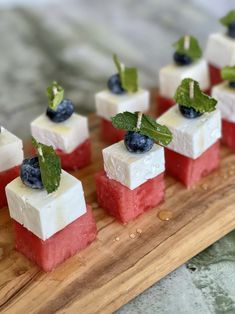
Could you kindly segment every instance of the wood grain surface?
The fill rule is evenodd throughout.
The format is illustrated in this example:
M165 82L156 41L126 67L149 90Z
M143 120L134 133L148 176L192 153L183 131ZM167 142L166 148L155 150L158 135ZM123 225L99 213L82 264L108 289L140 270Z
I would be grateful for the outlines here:
M88 167L73 174L83 182L87 202L93 206L94 214L99 230L97 240L87 249L71 258L51 273L46 274L41 271L13 248L13 238L11 221L7 209L1 209L0 214L0 313L46 313L111 313L130 300L220 238L235 228L235 155L226 148L222 146L221 153L222 160L220 169L201 181L197 186L190 190L186 190L182 185L170 177L166 177L166 200L162 205L149 211L130 224L124 226L119 224L111 217L107 216L101 208L97 208L94 180L94 174L103 167L101 149L105 146L99 139L99 119L92 114L90 121L93 146L93 163ZM160 210L171 210L174 217L168 221L162 221L157 217Z

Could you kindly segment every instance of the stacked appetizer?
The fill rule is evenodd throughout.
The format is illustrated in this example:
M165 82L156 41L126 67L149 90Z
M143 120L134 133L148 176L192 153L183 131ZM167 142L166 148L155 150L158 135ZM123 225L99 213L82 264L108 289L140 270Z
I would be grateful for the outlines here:
M100 206L105 209L108 213L116 218L122 223L127 223L132 220L145 211L158 205L164 198L164 172L165 168L164 151L163 147L154 143L156 141L162 145L166 145L172 140L172 135L168 128L159 124L152 118L139 112L137 113L124 112L116 115L112 120L114 127L127 131L123 140L108 147L103 150L104 170L96 174L97 199Z
M235 66L228 66L223 68L221 72L222 77L225 82L214 86L212 90L212 96L218 100L218 107L222 114L222 142L228 146L235 151Z
M208 41L207 46L205 52L205 57L209 64L211 82L212 86L221 82L222 81L221 74L221 69L226 66L233 66L235 63L235 9L220 19L220 21L227 29L227 33L215 33L210 35Z
M55 153L53 148L39 143L34 138L33 143L37 153L36 157L29 158L24 160L21 168L20 176L7 185L6 192L10 214L13 219L15 238L15 247L28 258L37 264L45 271L50 271L66 259L84 248L95 239L97 231L95 222L92 216L91 208L85 204L83 189L80 181L66 172L61 170L59 157Z
M91 144L89 136L88 123L88 119L85 117L74 113L74 106L70 99L64 99L64 90L57 82L53 82L47 89L48 101L48 107L46 112L31 122L31 132L33 137L40 142L47 145L52 145L56 152L56 153L61 159L62 168L66 170L75 170L87 166L91 161Z
M206 61L202 57L202 52L197 39L192 36L187 35L180 38L177 42L173 44L175 51L173 56L174 62L173 64L170 64L162 68L159 73L159 93L157 96L157 107L158 115L160 115L170 108L171 106L175 104L174 97L176 89L184 78L190 77L198 81L202 90L207 93L209 93L210 84L209 77L209 72L208 67Z
M173 135L173 140L166 149L165 153L166 163L166 168L167 172L179 180L188 187L192 186L196 183L204 176L208 174L213 170L217 168L219 164L219 139L221 136L221 120L220 111L216 109L216 100L201 92L198 82L188 78L183 80L181 84L178 88L175 95L175 100L177 104L171 108L158 119L159 123L164 124L169 128Z
M5 186L19 175L19 170L23 160L23 144L21 140L13 134L8 131L4 128L0 126L0 208L7 206L7 201L5 193Z
M126 111L133 112L137 111L146 112L149 108L149 92L145 90L138 87L138 74L136 68L129 68L124 65L115 54L113 57L118 73L111 76L108 81L107 85L108 89L100 92L95 95L96 111L97 115L101 117L101 136L103 140L109 143L114 143L123 139L125 132L122 130L114 128L111 121L111 117L115 115Z

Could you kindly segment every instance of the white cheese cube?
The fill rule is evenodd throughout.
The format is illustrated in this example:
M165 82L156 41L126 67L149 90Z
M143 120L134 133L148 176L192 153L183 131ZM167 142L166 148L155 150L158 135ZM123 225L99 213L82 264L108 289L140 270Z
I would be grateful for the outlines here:
M154 144L153 148L149 151L145 153L139 154L131 153L127 150L123 140L104 149L103 150L104 167L106 174L110 179L114 179L122 184L132 190L136 188L148 180L155 177L161 173L164 172L165 168L164 149L160 145Z
M210 87L209 72L207 63L204 59L200 59L200 60L189 65L184 66L180 66L175 64L171 64L164 67L160 69L159 76L159 88L161 96L168 98L173 98L175 94L177 88L181 82L185 78L191 78L199 82L200 87L203 91Z
M17 137L2 127L1 126L0 141L0 172L2 172L14 167L22 164L24 156L23 153L23 145L22 140Z
M189 119L184 117L180 112L177 104L176 104L161 116L157 121L161 124L165 125L169 128L173 135L173 140L167 147L172 150L178 153L193 159L197 158L219 139L221 136L221 115L218 109L210 113L205 113L201 116L194 119Z
M19 177L6 186L6 192L10 215L12 218L43 240L45 240L49 238L57 232L65 227L81 216L86 213L86 207L82 185L80 181L71 175L64 171L62 171L61 182L58 190L48 195L45 190L40 190L32 189L24 185Z
M53 146L54 149L59 149L66 153L71 153L78 145L82 144L85 140L89 138L88 121L87 117L82 116L75 113L69 118L65 121L60 123L56 123L52 121L44 114L41 115L33 121L31 123L31 132L33 137L38 141L44 144Z
M218 108L220 109L222 116L222 118L228 121L235 123L235 89L232 88L228 86L228 82L224 82L220 84L213 87L212 92L212 97L214 97L218 102Z
M126 111L133 112L139 111L144 112L148 111L149 107L149 91L140 88L137 92L133 93L127 93L119 95L114 94L107 90L102 91L96 94L95 97L96 109L97 115L107 120L111 120L111 117L115 116L116 114L121 113Z
M205 52L205 57L208 62L213 65L219 68L223 68L225 66L233 66L235 63L235 39L232 38L222 33L215 33L210 35L207 44Z

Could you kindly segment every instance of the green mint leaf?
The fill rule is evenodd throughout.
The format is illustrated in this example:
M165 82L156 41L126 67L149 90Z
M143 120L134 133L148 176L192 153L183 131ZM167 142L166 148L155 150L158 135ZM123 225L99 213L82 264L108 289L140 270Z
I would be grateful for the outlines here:
M53 192L57 190L59 186L60 182L61 174L61 168L60 159L56 154L52 146L48 146L41 143L39 143L33 138L32 137L32 142L37 151L37 155L39 160L39 164L41 173L42 183L48 194Z
M184 106L193 108L197 111L201 113L210 112L215 110L216 108L217 101L213 98L205 94L200 90L199 83L190 78L185 78L187 79L182 80L181 84L177 89L174 98L176 102L177 103ZM190 85L192 81L193 83L193 88L192 92L194 94L190 96Z
M181 37L178 41L173 44L173 46L178 54L183 54L189 57L194 61L202 57L202 51L198 42L196 38L192 36L188 35Z
M158 124L153 118L147 115L143 114L142 117L141 124L139 130L137 127L138 116L138 112L134 113L128 112L123 112L125 113L120 113L116 115L117 116L111 118L113 126L119 129L123 129L127 131L134 131L138 132L151 138L155 141L163 145L167 145L171 142L172 138L172 134L168 128L166 126Z
M48 105L51 109L55 110L59 104L60 104L64 97L64 89L55 81L53 81L51 85L47 88Z
M138 89L138 73L136 68L131 68L125 67L125 66L120 60L116 54L114 54L113 57L113 59L118 71L118 73L120 77L122 88L128 92L136 92Z
M223 17L219 20L221 24L225 25L223 26L228 26L233 23L235 22L235 10L232 10L230 11Z
M225 80L226 80L234 82L235 80L235 66L228 66L224 67L221 71L221 75L224 81Z

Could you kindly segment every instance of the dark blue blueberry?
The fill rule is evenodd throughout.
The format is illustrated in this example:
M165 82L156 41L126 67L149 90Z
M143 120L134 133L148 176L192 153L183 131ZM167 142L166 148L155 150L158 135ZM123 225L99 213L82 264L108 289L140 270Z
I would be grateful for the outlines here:
M20 176L23 183L27 186L34 189L43 189L43 185L41 177L41 173L40 170L38 157L32 157L24 160L22 166L21 164Z
M235 22L231 23L228 27L228 36L235 39Z
M202 115L204 113L201 113L197 111L193 108L192 107L188 107L181 105L179 105L179 109L182 115L187 118L189 119L193 119L198 117Z
M154 142L152 139L145 135L143 135L137 132L132 131L128 131L125 135L124 140L125 145L128 151L135 153L143 153L149 151L153 146Z
M54 110L48 107L46 113L47 115L53 122L58 123L62 122L70 118L74 111L74 106L71 100L65 99L57 106L58 107Z
M193 62L191 58L186 55L182 54L180 54L177 52L175 52L173 56L175 63L179 65L183 65L182 66L191 64Z
M230 81L229 84L230 87L235 88L235 81Z
M108 88L112 93L117 94L122 94L126 92L122 87L121 84L121 82L119 74L115 74L113 75L109 78L109 79L107 83Z

